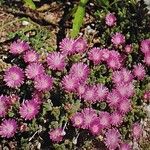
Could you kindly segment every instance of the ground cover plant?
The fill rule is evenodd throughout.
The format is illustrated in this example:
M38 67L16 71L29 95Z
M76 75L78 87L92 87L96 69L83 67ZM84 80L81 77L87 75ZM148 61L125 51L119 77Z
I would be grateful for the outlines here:
M20 17L6 24L2 24L1 31L14 23L17 24L15 33L13 30L6 33L6 38L1 40L2 55L0 70L0 141L1 149L41 149L72 150L76 149L103 150L130 150L138 149L149 150L149 124L150 78L149 74L150 58L150 39L149 14L144 1L127 0L121 1L96 0L92 2L87 0L82 0L78 2L62 1L57 1L48 7L47 2L35 2L31 0L25 0L21 2L15 3L7 13L20 14ZM65 13L65 8L60 20L52 22L41 15L41 9L50 9L54 4L60 8L66 6L69 11L69 15ZM9 3L2 1L2 5L3 11L8 9ZM23 5L23 12L16 7L21 4ZM39 18L34 17L37 13ZM44 8L40 5L44 4Z

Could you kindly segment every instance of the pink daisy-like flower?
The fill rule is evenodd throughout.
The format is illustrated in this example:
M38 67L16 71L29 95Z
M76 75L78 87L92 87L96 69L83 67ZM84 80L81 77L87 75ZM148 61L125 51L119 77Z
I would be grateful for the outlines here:
M20 111L19 112L22 118L24 118L26 120L31 120L38 114L40 106L39 108L39 105L33 100L27 100L21 104Z
M122 68L120 71L123 77L123 82L125 83L129 83L133 80L133 76L130 70L126 69L127 68Z
M105 136L106 134L105 142L106 146L111 150L113 149L114 150L119 146L120 138L121 135L120 134L118 130L114 128L113 129L109 129L106 133Z
M57 129L52 129L49 133L50 138L53 142L57 142L57 143L62 141L63 139L63 129L61 128L55 128Z
M75 50L73 46L74 46L74 42L76 41L72 40L74 39L64 38L60 43L59 47L61 52L65 55L71 55L75 53Z
M98 101L103 101L106 97L108 93L108 88L106 87L102 84L98 84L96 87L96 94Z
M150 39L146 39L142 41L141 44L141 50L144 54L149 53L150 53Z
M106 100L108 103L110 107L115 108L116 108L121 100L122 100L120 96L116 90L113 90L113 91L109 93Z
M29 79L33 79L37 76L43 74L44 74L44 66L43 68L42 64L38 63L34 62L36 63L32 63L27 66L25 70L26 75Z
M87 88L87 85L83 84L79 84L76 90L77 95L81 98L82 96L85 92Z
M105 22L107 25L111 27L112 26L116 25L116 21L117 19L113 13L108 13L105 18Z
M143 65L139 63L139 64L134 66L133 72L136 77L140 80L143 80L146 74L146 72Z
M120 112L123 114L125 114L129 112L131 108L131 104L130 100L127 99L123 99L122 102L121 100L118 106L119 113Z
M82 96L82 98L83 98L85 102L94 103L95 103L97 99L96 90L96 86L87 86L86 91Z
M112 74L112 81L117 85L122 83L123 81L123 76L121 72L122 71L114 71Z
M111 119L110 114L108 112L102 111L99 113L99 118L100 124L102 128L106 128L110 127L111 123L110 125Z
M114 51L116 50L112 50L108 53L110 53L109 56L109 57L106 62L107 62L107 65L112 69L120 69L122 65L121 62L122 62L121 57L119 53L120 52Z
M119 150L131 150L131 145L127 143L122 143L121 145L120 143L120 146Z
M145 102L149 102L150 100L150 91L145 91L143 95L144 100Z
M88 59L92 61L93 61L94 64L97 65L102 61L102 52L100 48L95 47L91 49L88 53Z
M86 40L85 40L81 37L80 37L76 39L73 45L74 48L77 53L83 53L85 50L86 52L86 50L88 46Z
M1 95L0 98L0 117L5 117L6 113L7 115L8 108L8 104L6 100L5 96Z
M34 84L35 88L39 91L47 91L52 89L53 85L53 81L52 77L48 76L50 75L43 74L39 74L41 75L36 76L34 80Z
M27 50L29 50L30 46L29 48L29 44L23 41L19 40L15 41L10 45L10 53L15 54L20 54Z
M68 92L74 92L78 86L79 85L79 81L76 77L69 74L69 75L64 76L62 80L62 85L64 89Z
M1 136L6 138L10 138L14 136L16 132L18 127L17 122L13 119L7 119L6 121L6 119L1 123L0 128L0 134Z
M84 117L82 113L77 112L77 113L74 114L71 118L71 119L73 126L80 128L81 128L84 122Z
M130 45L126 45L124 49L125 52L129 54L130 53L131 53L133 49L131 43Z
M91 123L92 123L95 118L97 118L97 115L94 109L90 108L86 108L84 109L83 109L81 113L82 113L84 118L84 122L82 128L84 129L88 129L89 128Z
M110 50L109 50L105 48L106 49L103 49L101 50L102 54L102 59L103 61L107 61L109 59L111 51L110 53Z
M90 72L90 71L87 65L81 62L73 64L71 68L69 73L79 79L81 83L83 81L84 82L87 78Z
M63 70L65 67L66 66L65 59L64 55L59 52L53 52L49 54L47 58L47 62L50 68L54 70Z
M28 63L37 62L39 58L38 52L37 54L34 50L30 50L26 52L23 57L25 62Z
M142 136L142 126L138 123L137 122L133 124L132 129L132 134L133 138L138 139Z
M111 115L111 124L114 126L119 126L123 121L123 116L118 112L113 112Z
M125 43L125 36L122 34L118 32L116 33L112 36L111 42L116 45L120 45Z
M149 67L150 65L150 52L148 53L146 53L144 57L144 61Z
M8 69L5 71L4 80L5 81L7 86L14 88L22 86L20 85L23 84L24 77L24 73L22 69L17 66L12 66L12 67Z
M89 129L93 135L99 135L102 129L100 123L99 119L97 118L95 118L91 123L89 127Z

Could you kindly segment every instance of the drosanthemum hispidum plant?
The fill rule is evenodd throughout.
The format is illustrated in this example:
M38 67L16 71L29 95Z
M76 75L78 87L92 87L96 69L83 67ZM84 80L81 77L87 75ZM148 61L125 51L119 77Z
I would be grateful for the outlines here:
M143 101L148 104L150 100L149 77L150 39L146 36L139 37L134 35L128 27L128 33L125 26L132 27L128 24L124 26L124 22L120 25L120 21L123 20L126 22L126 17L120 18L123 14L115 9L106 13L103 19L103 28L100 32L101 39L96 43L91 43L91 39L86 39L84 35L73 39L69 37L62 39L57 48L57 51L53 51L43 54L44 52L40 52L33 48L30 42L26 42L21 40L14 41L10 46L10 54L13 59L10 64L12 65L4 71L2 85L4 88L0 97L0 136L3 142L1 142L6 144L8 138L13 138L13 141L20 144L25 149L27 149L32 142L38 144L34 148L40 147L40 149L101 149L101 142L105 149L116 150L128 150L132 149L134 140L138 143L142 136L143 128L140 122L144 115L142 108ZM41 56L41 53L45 56Z

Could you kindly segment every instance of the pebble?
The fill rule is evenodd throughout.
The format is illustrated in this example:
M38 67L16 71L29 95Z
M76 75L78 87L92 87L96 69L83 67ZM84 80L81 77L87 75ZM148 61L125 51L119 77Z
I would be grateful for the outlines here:
M29 23L28 21L22 21L22 25L26 26L30 24Z

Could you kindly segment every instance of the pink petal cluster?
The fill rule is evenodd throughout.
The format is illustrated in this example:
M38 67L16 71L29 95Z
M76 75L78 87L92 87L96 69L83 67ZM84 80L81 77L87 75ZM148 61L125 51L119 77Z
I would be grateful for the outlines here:
M116 33L112 36L111 42L115 45L117 46L120 45L121 45L125 43L125 36L122 34L118 32Z
M120 150L132 150L131 145L127 143L124 143L120 144L120 148L119 146Z
M143 129L142 128L141 124L140 124L136 122L136 123L133 124L132 129L132 134L133 138L138 139L142 136Z
M47 62L49 66L50 69L57 70L63 70L65 67L66 66L65 59L64 55L59 52L53 52L49 54L47 58Z
M25 51L29 50L30 48L29 44L23 41L19 40L18 40L14 42L10 45L10 53L14 54L17 55L15 54L20 54L24 52Z
M32 120L34 118L36 118L34 117L38 114L40 106L39 108L39 104L38 104L33 100L27 100L21 104L20 111L19 112L22 118L24 118L26 120Z
M114 128L110 129L109 128L105 135L106 136L105 139L105 143L109 150L110 149L111 150L111 149L115 150L118 146L119 147L120 140L120 136L121 136L118 130Z
M22 69L17 66L13 66L11 67L5 71L4 80L5 81L7 86L14 88L20 87L23 83L24 79L24 73Z
M116 25L116 21L117 19L115 15L113 14L115 13L108 13L105 18L105 23L109 26L111 27L112 26Z
M124 49L124 51L128 54L130 54L131 53L133 49L131 44L127 45L126 45Z
M6 120L7 119L3 120L0 126L0 135L1 137L10 138L14 136L16 132L18 127L17 122L13 119L8 119Z
M49 136L52 141L57 143L62 141L63 139L63 129L61 128L55 128L57 129L53 129L49 132Z

